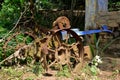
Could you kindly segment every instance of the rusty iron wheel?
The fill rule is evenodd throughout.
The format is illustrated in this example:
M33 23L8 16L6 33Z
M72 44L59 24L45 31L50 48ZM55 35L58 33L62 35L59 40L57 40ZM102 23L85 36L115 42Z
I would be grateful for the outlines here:
M63 29L61 30L62 29L58 30L54 33L52 35L48 43L48 48L49 54L48 52L47 58L49 62L48 61L48 65L49 69L51 67L55 67L56 65L58 66L59 64L59 69L61 69L62 65L68 65L69 69L73 72L79 72L77 71L81 69L79 68L82 68L84 53L83 45L82 43L82 39L73 31L69 29ZM66 36L64 40L61 36L61 31L65 31L66 32Z

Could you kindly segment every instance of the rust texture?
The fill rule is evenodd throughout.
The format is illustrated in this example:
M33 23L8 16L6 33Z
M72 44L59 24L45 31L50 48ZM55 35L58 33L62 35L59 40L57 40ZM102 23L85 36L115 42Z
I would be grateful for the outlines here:
M4 43L3 50L4 48L4 56L5 54L7 49L12 47L14 52L13 54L12 54L0 63L1 64L5 63L4 62L12 60L14 58L19 58L23 59L30 56L31 58L32 56L33 61L39 61L46 70L48 70L52 67L56 68L61 69L62 65L68 65L71 71L76 72L83 66L84 54L84 48L81 37L76 34L75 32L70 29L70 22L68 18L64 16L60 16L62 17L58 17L53 23L53 29L47 30L45 31L44 29L40 28L39 29L37 28L39 32L38 31L36 35L36 31L30 30L31 31L18 32L14 33L9 37L8 37ZM17 41L17 37L19 34L23 34L25 36L22 42ZM67 32L67 36L66 36L65 40L62 40L61 35L61 31L65 31ZM13 49L13 46L9 46L9 41L10 43L13 38L16 42L16 44ZM32 38L32 42L28 44L26 42L26 37L28 36Z

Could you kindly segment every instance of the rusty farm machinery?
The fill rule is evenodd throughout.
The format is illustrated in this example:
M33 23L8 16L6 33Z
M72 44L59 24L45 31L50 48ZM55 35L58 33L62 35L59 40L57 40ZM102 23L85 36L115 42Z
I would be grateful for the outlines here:
M24 32L17 31L8 37L5 41L3 47L3 52L5 57L7 52L8 53L9 53L8 49L10 49L13 51L11 55L6 58L2 61L1 60L0 64L4 64L2 63L13 61L12 59L24 59L29 56L35 61L39 61L46 70L47 70L52 67L55 67L59 65L59 68L63 66L61 65L68 65L71 71L76 72L81 68L82 68L84 62L85 56L90 54L90 49L89 48L84 46L83 43L81 36L84 35L96 33L103 32L103 31L108 32L112 32L106 28L108 27L103 25L101 30L93 30L83 31L79 31L79 29L71 29L70 22L68 18L64 16L60 16L62 17L58 17L53 23L53 28L49 30L45 31L41 31L45 29L39 29L39 34L35 34L32 30L28 32L24 31ZM32 39L31 42L27 43L27 38L31 38ZM88 53L86 50L86 49L89 49ZM21 39L18 39L19 38Z

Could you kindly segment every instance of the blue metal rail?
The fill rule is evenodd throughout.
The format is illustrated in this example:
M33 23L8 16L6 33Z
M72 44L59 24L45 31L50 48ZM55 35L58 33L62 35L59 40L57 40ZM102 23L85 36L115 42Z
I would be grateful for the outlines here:
M80 31L77 29L70 29L74 31L79 35L84 35L97 33L103 32L107 32L112 33L112 31L107 29L109 28L105 25L104 26L103 24L102 29L94 30Z
M92 30L81 31L78 29L70 29L72 30L77 34L80 36L91 34L103 32L107 32L112 33L112 31L108 29L108 28L105 24L104 26L103 24L102 29ZM63 41L66 37L67 35L67 32L65 31L61 31Z

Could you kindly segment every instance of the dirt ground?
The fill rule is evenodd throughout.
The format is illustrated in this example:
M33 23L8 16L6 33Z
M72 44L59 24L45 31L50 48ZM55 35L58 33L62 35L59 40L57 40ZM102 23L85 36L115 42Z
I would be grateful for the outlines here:
M103 58L103 63L99 65L100 71L99 79L100 78L102 80L120 80L120 58L106 57Z
M112 45L110 45L106 51L105 50L104 57L102 58L103 62L103 63L99 65L99 66L101 73L99 76L101 79L102 80L120 80L120 40L115 41Z
M107 57L103 57L103 63L99 65L100 72L99 73L97 77L97 79L95 79L91 78L90 80L120 80L120 58L110 57L105 56ZM78 78L79 79L76 79L71 76L70 78L62 77L57 77L53 75L54 76L49 76L35 77L37 78L33 80L82 80ZM29 77L34 75L31 73L27 73L23 75L22 78L24 80ZM56 72L52 71L51 72L51 73L56 74ZM85 79L81 79L84 80L88 80L87 78Z

